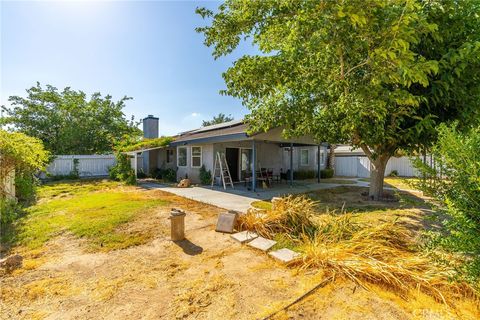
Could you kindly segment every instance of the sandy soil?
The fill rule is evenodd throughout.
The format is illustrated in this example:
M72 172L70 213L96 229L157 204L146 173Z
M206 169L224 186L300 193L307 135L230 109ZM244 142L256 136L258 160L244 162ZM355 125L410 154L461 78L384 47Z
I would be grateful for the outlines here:
M144 191L173 200L174 206L186 209L187 240L175 244L168 239L170 206L145 213L140 219L125 226L130 232L140 228L153 228L157 230L156 237L148 244L107 253L87 253L83 241L66 234L62 235L49 243L46 250L36 253L29 253L23 269L1 278L0 306L2 319L259 319L284 306L323 280L322 273L306 273L290 269L271 260L267 255L236 243L227 235L214 232L214 225L220 209L156 191ZM436 303L429 297L418 297L408 301L393 294L365 290L350 282L336 280L285 312L278 314L275 318L282 319L475 319L474 315L467 308L460 313L445 305Z

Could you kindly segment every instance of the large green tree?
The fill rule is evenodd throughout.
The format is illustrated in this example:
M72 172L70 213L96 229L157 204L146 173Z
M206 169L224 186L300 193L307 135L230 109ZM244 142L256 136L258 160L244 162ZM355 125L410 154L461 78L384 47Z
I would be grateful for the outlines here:
M14 130L42 140L47 150L54 154L98 154L111 152L114 143L126 136L141 136L141 131L137 128L138 124L132 119L126 119L123 110L126 101L131 98L125 97L117 101L113 101L111 95L103 96L99 93L95 93L88 97L83 91L75 91L68 87L61 91L48 84L44 89L38 82L37 85L27 90L27 97L13 96L9 98L12 107L1 106L5 116L0 120L0 125L5 125Z
M213 117L212 120L203 120L202 125L203 127L207 126L224 123L227 122L234 120L234 118L230 115L226 116L225 114L221 113L217 114L219 115Z
M377 200L382 196L384 175L387 162L400 151L412 153L431 144L435 139L435 128L438 124L458 120L466 127L479 119L480 91L480 6L478 0L424 0L357 0L329 1L272 0L258 1L226 0L215 12L201 7L196 11L209 21L209 25L196 29L205 35L205 45L213 47L213 56L217 58L232 53L242 41L250 42L259 50L258 54L242 56L223 74L227 87L222 93L240 98L251 111L250 120L253 130L265 130L275 126L284 126L286 136L312 134L320 141L347 143L362 148L372 163L370 197Z

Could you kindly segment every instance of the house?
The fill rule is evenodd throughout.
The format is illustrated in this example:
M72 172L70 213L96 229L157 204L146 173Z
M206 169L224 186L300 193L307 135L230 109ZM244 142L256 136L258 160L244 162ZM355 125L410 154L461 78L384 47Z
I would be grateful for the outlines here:
M313 176L326 165L327 149L324 144L320 144L308 136L286 139L282 135L282 128L275 128L265 132L251 134L247 132L248 126L242 119L179 133L168 147L155 148L133 152L134 156L142 155L143 169L146 173L150 173L157 168L171 168L177 171L177 181L187 177L194 183L200 183L199 175L202 165L213 173L216 153L224 154L234 183L248 181L255 188L256 175L251 174L264 168L272 171L275 177L287 176L292 180L292 173L296 171L310 172ZM150 138L158 137L158 118L149 116L143 120L144 136Z

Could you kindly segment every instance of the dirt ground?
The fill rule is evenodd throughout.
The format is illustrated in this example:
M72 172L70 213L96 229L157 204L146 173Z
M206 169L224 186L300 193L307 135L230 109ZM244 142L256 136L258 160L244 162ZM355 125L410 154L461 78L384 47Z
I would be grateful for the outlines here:
M145 212L141 217L123 227L130 233L146 228L156 230L154 239L147 244L105 253L88 253L85 249L84 241L65 233L52 240L41 250L26 253L26 259L23 268L0 278L0 318L5 319L259 319L281 308L313 287L324 279L321 272L305 272L292 269L277 263L262 253L241 245L230 239L229 235L214 232L217 214L224 210L158 191L144 191L171 201L171 205ZM377 288L370 292L346 280L337 279L285 312L277 314L276 319L475 319L477 310L459 303L455 309L415 292L407 299ZM187 240L176 243L169 240L169 211L173 206L186 210Z

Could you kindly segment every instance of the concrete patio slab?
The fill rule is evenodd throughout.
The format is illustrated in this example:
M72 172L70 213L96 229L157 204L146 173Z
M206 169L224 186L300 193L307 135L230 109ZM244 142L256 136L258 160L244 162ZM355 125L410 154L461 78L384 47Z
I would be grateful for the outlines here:
M260 236L256 238L248 243L247 245L260 250L266 252L270 249L277 243L276 241L267 239Z
M291 250L286 248L283 248L278 250L270 252L269 255L278 260L284 263L288 263L292 261L300 256L300 254Z
M236 233L232 235L231 234L231 238L243 244L244 243L248 242L258 237L258 236L255 232L249 231L241 231L243 232Z
M148 189L156 189L172 193L183 197L212 205L229 210L233 210L242 213L246 213L253 201L269 199L290 194L299 194L317 190L334 188L342 185L339 184L319 183L296 183L292 186L283 184L275 186L269 189L259 189L254 192L249 190L242 185L235 185L235 189L227 188L226 190L217 186L212 187L202 186L196 186L188 188L178 188L171 186L157 183L140 181L139 186Z

